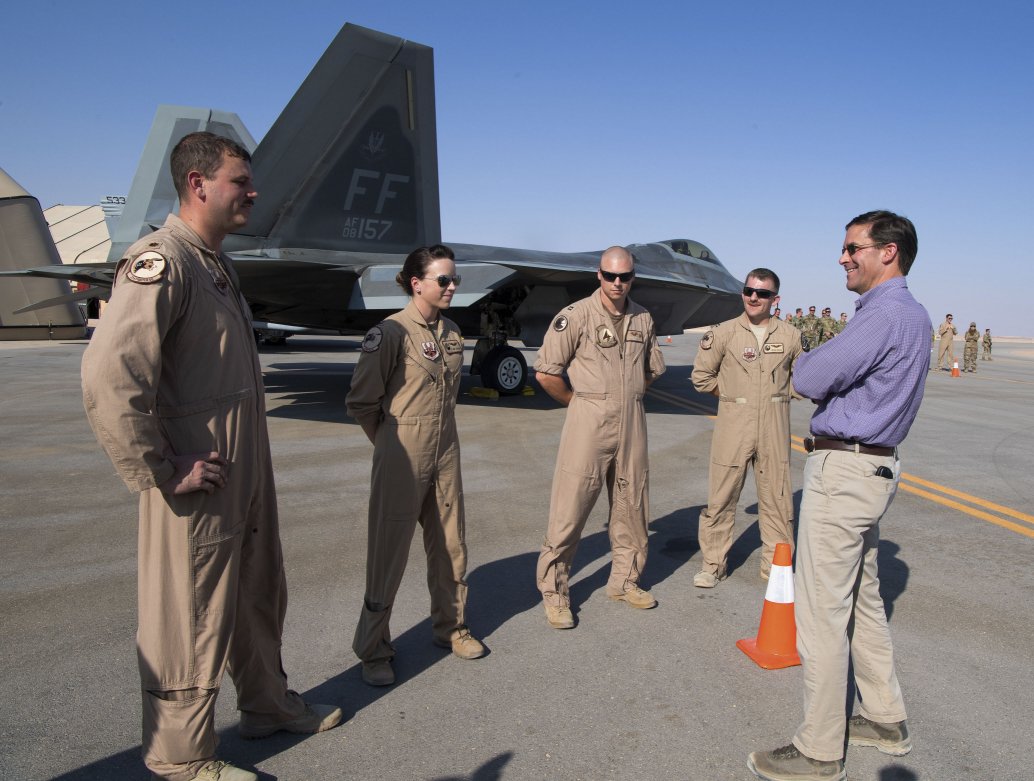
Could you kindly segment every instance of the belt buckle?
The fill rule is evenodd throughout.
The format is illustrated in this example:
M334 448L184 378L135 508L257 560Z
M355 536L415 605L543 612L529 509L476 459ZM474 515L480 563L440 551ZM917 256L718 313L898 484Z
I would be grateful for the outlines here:
M804 447L807 453L814 452L815 449L814 438L810 437L805 437L803 441L804 443Z

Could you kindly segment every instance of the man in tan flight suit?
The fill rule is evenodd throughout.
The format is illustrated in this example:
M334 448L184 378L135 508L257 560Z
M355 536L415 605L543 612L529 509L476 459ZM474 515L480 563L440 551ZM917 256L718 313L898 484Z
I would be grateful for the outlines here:
M769 316L770 307L778 301L779 279L775 273L762 267L749 272L742 293L745 313L716 327L702 336L691 377L695 390L719 397L718 414L712 439L708 504L700 514L698 535L703 561L701 571L694 576L694 586L711 589L725 578L737 504L749 465L754 466L759 508L759 528L763 546L760 577L768 579L776 542L793 543L793 508L789 461L790 452L789 411L792 367L803 350L801 332Z
M138 656L143 698L142 756L155 777L179 781L253 781L258 776L215 759L214 703L227 666L237 689L241 736L257 739L279 731L313 733L334 727L343 717L337 706L308 705L288 687L279 652L287 599L264 403L264 388L248 309L229 259L219 251L225 234L245 226L256 194L251 181L250 155L236 143L208 133L187 135L172 151L171 167L180 202L180 216L170 215L163 227L132 245L119 265L110 303L84 354L82 373L85 408L95 433L130 490L139 492Z
M569 595L569 572L584 525L602 489L606 484L610 506L609 529L613 561L606 590L609 598L624 601L636 608L654 608L657 600L637 585L647 557L648 481L647 433L643 399L648 385L664 372L664 361L657 344L653 320L648 311L627 298L635 275L633 256L623 247L611 247L602 254L597 275L601 287L590 296L565 308L556 317L546 335L534 366L539 384L556 400L567 408L554 474L548 527L535 574L549 624L558 630L574 627ZM562 378L566 370L571 387Z
M952 324L953 316L949 312L946 316L945 321L940 325L937 332L939 341L938 359L935 368L939 370L942 362L947 355L946 369L951 370L955 361L953 345L954 338L957 333L957 328Z

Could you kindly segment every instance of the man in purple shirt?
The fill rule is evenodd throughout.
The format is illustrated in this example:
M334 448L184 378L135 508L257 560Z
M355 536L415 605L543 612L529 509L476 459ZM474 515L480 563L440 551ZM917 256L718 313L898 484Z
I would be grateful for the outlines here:
M811 425L800 515L795 579L797 643L804 673L805 716L791 743L782 748L751 753L747 765L760 778L770 781L847 781L843 759L845 730L849 745L869 746L898 757L912 750L904 705L893 662L893 652L877 575L879 523L893 499L900 474L897 446L903 441L920 407L929 361L932 324L926 311L910 294L905 279L917 252L916 229L908 219L882 210L858 216L849 223L839 262L847 274L847 288L860 295L854 316L838 337L799 357L793 376L794 390L818 404ZM860 702L859 713L848 720L845 710L848 668L851 661Z

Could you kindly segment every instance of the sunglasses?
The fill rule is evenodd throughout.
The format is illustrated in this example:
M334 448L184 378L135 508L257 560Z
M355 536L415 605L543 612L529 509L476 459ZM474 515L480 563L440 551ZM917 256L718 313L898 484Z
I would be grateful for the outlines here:
M883 246L877 243L863 244L848 243L842 247L842 256L845 252L852 258L858 251L862 249Z
M447 289L450 283L451 283L458 287L461 283L461 275L439 275L435 277L426 277L423 279L435 280L441 289Z
M624 283L629 283L635 276L635 271L621 272L622 273L604 271L600 268L599 272L603 279L608 282L615 282L617 279Z
M777 291L774 291L766 289L755 288L747 286L744 286L742 292L743 296L748 298L754 295L761 299L769 299L777 295Z

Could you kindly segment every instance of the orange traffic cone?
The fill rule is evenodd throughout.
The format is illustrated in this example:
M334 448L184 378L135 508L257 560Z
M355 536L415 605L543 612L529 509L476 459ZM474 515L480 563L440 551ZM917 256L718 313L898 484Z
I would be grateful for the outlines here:
M957 361L953 362L953 367L951 371L951 377L960 377L960 372L959 367Z
M757 637L738 640L736 645L763 669L780 669L801 664L796 649L796 628L794 616L794 591L791 550L789 543L778 543L776 546Z

